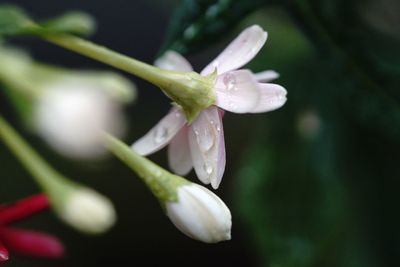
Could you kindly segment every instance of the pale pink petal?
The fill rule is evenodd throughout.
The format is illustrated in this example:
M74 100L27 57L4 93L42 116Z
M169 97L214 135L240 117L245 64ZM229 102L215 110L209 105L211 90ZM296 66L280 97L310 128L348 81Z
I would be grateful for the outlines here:
M159 58L155 61L154 65L162 69L170 70L175 71L189 72L193 70L191 65L190 64L185 58L175 51L170 50L166 52L165 51L164 55Z
M161 149L168 144L171 140L178 132L184 125L186 121L184 114L176 108L172 108L172 110L155 126L144 136L138 140L132 145L132 149L133 149L138 153L145 156L153 153Z
M261 91L261 97L258 104L255 109L253 109L251 113L258 113L270 111L277 109L283 106L287 99L286 97L287 91L281 86L276 84L266 83L261 83L259 84Z
M240 70L236 71L231 71L218 76L215 86L216 94L217 98L216 105L228 111L239 113L244 113L252 111L257 105L260 97L260 89L258 84L253 75L250 71L246 70Z
M252 26L247 28L223 50L223 52L208 65L205 67L201 73L201 75L207 75L212 73L216 68L219 74L221 74L228 71L237 69L241 67L250 61L259 51L262 47L266 41L267 37L267 33L261 27L257 25Z
M168 147L168 160L170 168L177 174L183 176L189 173L193 166L190 151L188 140L188 126L184 126L178 133L171 141Z
M223 175L225 167L225 149L223 137L223 131L221 118L217 107L213 106L201 112L197 119L193 122L189 129L189 144L194 168L198 177L203 183L207 184L211 183L214 189L218 188L218 187Z
M225 148L224 133L222 121L222 116L220 116L220 128L219 135L218 140L219 138L218 157L217 172L217 176L215 180L213 181L212 179L211 183L214 189L217 189L220 183L224 173L226 164L226 153Z
M259 82L269 82L275 79L279 78L279 73L275 72L277 71L270 70L266 70L255 74L256 80Z

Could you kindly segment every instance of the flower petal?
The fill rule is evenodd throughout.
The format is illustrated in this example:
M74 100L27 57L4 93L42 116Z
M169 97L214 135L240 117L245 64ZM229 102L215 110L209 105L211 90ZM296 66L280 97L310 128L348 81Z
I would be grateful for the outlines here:
M191 238L208 243L216 243L222 241L231 239L231 234L232 220L230 211L223 201L217 196L205 187L192 183L192 184L180 186L177 190L178 197L178 201L168 202L166 204L167 215L178 229Z
M141 155L148 155L153 153L159 150L168 144L171 140L178 132L184 125L186 121L184 114L176 108L172 108L172 110L155 126L144 136L135 142L132 147L135 151Z
M185 175L189 173L193 166L190 151L188 140L188 127L185 125L171 141L168 147L168 159L170 168L178 175Z
M207 75L213 72L216 67L219 75L228 71L237 69L249 62L259 51L262 47L266 41L267 37L267 33L261 27L257 25L252 26L247 28L223 50L224 51L208 65L205 67L201 73L201 75Z
M218 140L219 138L218 156L217 173L217 177L214 181L210 181L214 189L218 188L224 173L226 164L226 153L225 148L224 133L222 121L222 115L221 118L221 123Z
M236 71L231 71L218 76L215 86L217 99L216 101L216 105L228 111L239 113L244 113L252 111L257 105L260 97L260 89L258 84L253 75L250 71L246 70L240 70Z
M188 72L193 71L192 67L188 61L181 55L174 51L170 50L166 52L165 51L164 55L159 58L155 61L154 65L162 69L176 71Z
M225 148L224 143L221 117L217 107L211 105L211 107L201 112L197 119L194 121L189 130L189 144L194 168L198 177L203 183L207 184L211 183L214 189L218 188L220 182L224 172L225 166Z
M59 258L63 256L65 252L64 248L61 242L55 237L48 234L38 232L34 231L22 230L10 228L2 228L0 231L0 236L2 241L11 249L17 253L27 256L39 257L48 258Z
M276 84L266 83L260 83L259 85L260 87L261 97L257 106L250 112L253 113L257 113L266 112L278 109L279 108L284 105L287 99L286 97L287 91L281 86Z
M265 70L267 71L264 71L254 74L257 81L260 82L269 82L275 79L279 78L279 73L275 72L277 71L269 70Z

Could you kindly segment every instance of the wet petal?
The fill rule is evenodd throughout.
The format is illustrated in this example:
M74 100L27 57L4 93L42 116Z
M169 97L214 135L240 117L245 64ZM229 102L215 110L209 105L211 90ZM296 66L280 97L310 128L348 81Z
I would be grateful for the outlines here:
M213 72L216 67L218 72L220 74L228 71L237 69L241 67L250 61L259 51L262 47L266 41L267 37L267 33L258 25L254 25L244 30L236 39L235 39L229 44L221 54L208 65L205 67L201 73L203 75L207 75Z
M246 70L239 70L237 71L231 71L218 76L217 81L215 86L217 98L216 105L228 111L239 113L244 113L252 111L257 105L259 100L260 94L260 89L258 84L253 75L250 71Z
M260 83L259 85L260 87L261 97L258 104L255 109L254 109L250 112L255 113L266 112L274 110L279 108L284 105L287 99L286 97L287 91L281 86L276 84L266 83Z
M188 140L188 127L184 126L179 132L171 141L168 147L168 159L170 168L178 175L185 175L189 173L193 166L190 151Z
M144 136L135 142L132 147L136 152L142 155L148 155L157 151L166 146L184 125L186 121L184 114L176 108L173 108L165 117Z
M189 144L194 168L198 177L203 183L207 184L211 183L214 189L218 188L220 182L225 168L225 150L221 117L217 107L213 106L200 113L197 119L194 121L189 130Z
M217 189L222 179L225 170L226 162L225 142L224 139L224 132L222 122L222 115L221 118L221 126L220 128L218 140L219 140L218 155L217 174L217 176L211 183L214 189Z
M279 73L275 72L277 71L269 70L265 70L267 71L264 71L254 74L257 81L260 82L269 82L275 79L279 78Z
M183 56L176 52L171 50L170 50L166 52L165 51L164 55L159 58L155 61L154 65L162 69L176 71L189 72L193 70L191 65L190 64Z
M4 228L0 230L0 236L2 241L12 250L22 255L28 256L48 258L59 258L63 256L65 251L63 246L61 242L55 237L48 234L38 232L34 231L22 230L10 228Z

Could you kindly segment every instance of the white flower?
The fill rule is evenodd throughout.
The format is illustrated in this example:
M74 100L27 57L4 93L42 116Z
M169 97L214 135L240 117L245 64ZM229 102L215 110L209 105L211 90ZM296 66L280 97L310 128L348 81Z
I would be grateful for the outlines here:
M258 113L271 111L280 108L286 101L286 91L282 86L268 82L280 76L274 71L265 71L255 74L248 70L238 69L255 57L266 41L267 33L257 25L253 25L245 30L215 59L202 70L201 75L206 76L217 70L218 75L214 87L216 98L216 103L200 112L197 118L189 125L182 111L175 107L155 126L145 135L133 144L132 148L141 155L148 155L157 151L169 144L168 151L168 156L170 168L179 175L186 175L193 167L199 179L206 184L211 184L214 189L218 188L224 172L226 163L224 134L222 120L224 110L237 113ZM161 68L172 70L188 72L193 71L190 63L176 52L170 51L154 63Z
M61 154L71 157L82 158L93 158L101 156L105 154L106 150L103 145L102 136L102 131L106 131L120 137L124 131L124 120L121 108L118 102L113 99L98 85L81 81L66 80L63 82L60 81L47 87L34 107L34 122L38 133L56 150Z
M230 211L221 199L205 187L195 184L188 185L184 185L177 188L178 202L167 202L166 205L167 215L176 227L186 235L194 239L209 243L216 243L222 241L231 239L231 228L232 224Z
M64 201L60 208L56 210L61 218L70 225L77 229L90 234L95 234L105 232L112 226L113 226L116 220L116 214L113 205L110 200L91 189L87 188L81 188L71 192Z

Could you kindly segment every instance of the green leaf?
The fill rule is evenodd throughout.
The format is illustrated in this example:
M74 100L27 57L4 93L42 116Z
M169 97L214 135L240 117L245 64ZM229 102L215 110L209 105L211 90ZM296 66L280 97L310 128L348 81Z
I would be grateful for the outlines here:
M95 23L92 17L89 15L79 11L69 12L63 15L47 20L36 22L31 19L23 10L16 6L8 5L0 5L0 38L11 36L20 35L50 34L70 34L87 35L93 33L95 29Z
M230 30L248 14L256 8L261 6L265 3L275 2L276 1L253 0L183 0L174 13L167 31L167 36L163 45L159 53L160 56L167 50L174 50L183 54L195 51L203 48L218 40L224 33Z
M0 5L0 37L5 36L22 34L31 26L32 22L29 17L24 11L19 8L15 6L9 5Z
M58 17L46 21L39 24L46 30L51 33L68 33L82 35L87 35L92 34L95 30L95 21L92 16L82 12L78 11L72 11Z

